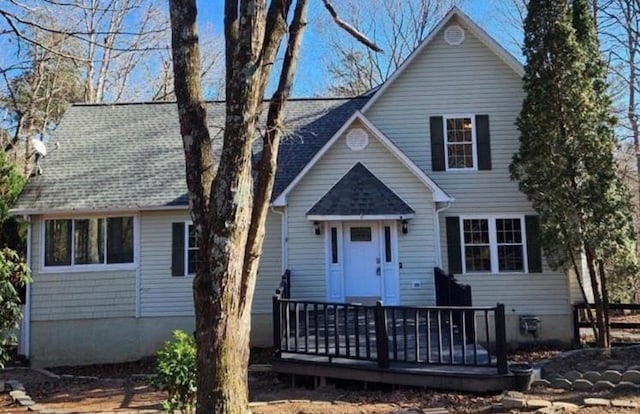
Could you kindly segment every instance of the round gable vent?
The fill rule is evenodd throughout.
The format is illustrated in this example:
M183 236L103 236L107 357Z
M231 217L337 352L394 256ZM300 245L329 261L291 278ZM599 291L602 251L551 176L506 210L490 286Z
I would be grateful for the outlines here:
M451 25L445 30L444 35L445 41L450 45L459 45L463 43L465 39L465 32L460 26L456 25Z
M363 150L367 147L369 139L368 133L364 129L360 128L354 128L347 134L346 139L346 143L349 148L353 151L359 151Z

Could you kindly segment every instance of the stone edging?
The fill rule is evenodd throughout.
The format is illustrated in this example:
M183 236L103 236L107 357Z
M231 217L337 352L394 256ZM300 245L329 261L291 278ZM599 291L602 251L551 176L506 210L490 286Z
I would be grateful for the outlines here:
M535 380L531 386L542 386L559 389L582 391L607 391L611 390L630 391L640 391L640 369L631 369L624 371L609 369L603 372L593 371L588 371L583 373L576 370L569 371L561 374L555 373L546 374L544 379Z
M554 402L538 398L527 398L523 393L515 391L508 391L503 394L502 399L500 403L503 408L512 409L522 408L537 409L536 414L552 414L558 412L572 412L577 410L581 407L572 403L555 401ZM591 406L627 408L637 408L640 406L633 401L621 399L589 398L584 398L584 406Z

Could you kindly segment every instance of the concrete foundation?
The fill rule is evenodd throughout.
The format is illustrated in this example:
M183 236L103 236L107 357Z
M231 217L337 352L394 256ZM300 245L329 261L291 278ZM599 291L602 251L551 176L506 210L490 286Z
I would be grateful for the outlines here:
M170 339L174 330L182 330L189 333L194 331L195 321L194 317L147 317L143 318L118 318L48 321L31 321L31 365L35 367L47 367L69 365L81 365L130 361L154 355L164 342ZM258 314L252 316L252 345L263 347L272 345L271 315Z

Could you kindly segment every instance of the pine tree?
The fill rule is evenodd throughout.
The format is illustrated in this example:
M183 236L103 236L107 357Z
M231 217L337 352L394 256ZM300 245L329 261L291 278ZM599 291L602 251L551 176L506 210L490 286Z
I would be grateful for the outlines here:
M596 316L590 314L598 346L609 347L607 323L607 278L609 272L635 274L636 270L633 246L632 208L628 192L617 177L613 154L616 146L610 100L606 94L606 68L601 60L594 26L586 0L561 1L543 0L529 3L525 27L524 53L526 58L524 85L526 95L517 124L520 131L520 150L514 157L511 167L512 178L519 180L520 188L527 196L540 216L542 243L551 267L574 271L582 288L585 299L592 297ZM591 288L588 292L582 283L582 262L585 262Z

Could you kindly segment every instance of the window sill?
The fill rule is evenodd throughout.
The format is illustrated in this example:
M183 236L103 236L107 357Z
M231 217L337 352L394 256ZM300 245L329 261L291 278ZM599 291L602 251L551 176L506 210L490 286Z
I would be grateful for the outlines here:
M448 173L456 172L467 173L473 172L477 172L480 171L476 168L449 168L444 170Z
M530 272L520 271L498 272L494 272L488 271L490 272L470 272L462 273L459 275L466 276L494 276L498 277L503 276L517 276L530 275Z
M49 274L72 273L83 273L106 272L129 271L133 271L137 269L137 263L127 263L125 264L113 264L87 265L65 266L44 266L39 269L38 274Z

